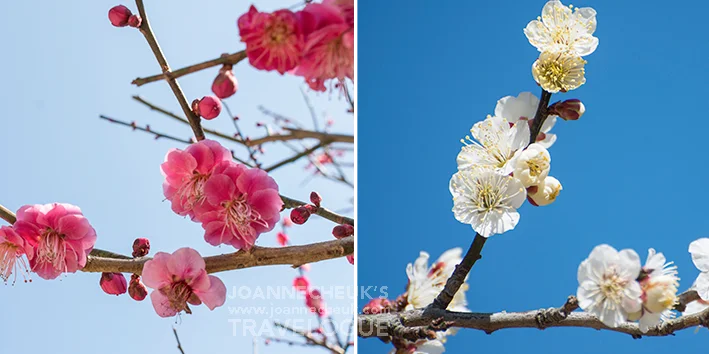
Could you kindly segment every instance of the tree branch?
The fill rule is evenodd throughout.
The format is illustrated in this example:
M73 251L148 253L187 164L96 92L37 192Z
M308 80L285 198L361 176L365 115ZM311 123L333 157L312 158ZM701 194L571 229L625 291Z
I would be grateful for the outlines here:
M142 0L136 0L136 5L142 18L142 22L139 28L148 43L162 70L164 76L188 120L195 135L196 141L200 141L205 139L204 133L200 124L200 118L195 115L187 101L186 97L179 84L172 75L171 70L163 53L151 28Z
M311 154L317 150L323 147L323 142L318 144L294 155L271 166L264 169L265 172L270 172L278 168L288 164L296 161L303 157Z
M334 134L315 131L283 127L283 129L287 130L290 134L284 135L275 134L256 139L253 139L247 142L248 145L253 146L260 145L267 142L280 141L297 140L309 138L317 139L324 143L332 143L336 142L349 143L354 143L354 136L342 134Z
M177 347L179 351L183 354L185 354L185 353L181 345L181 343L178 334L176 330L177 329L173 327L173 332L177 343Z
M307 340L307 341L319 346L323 347L336 354L344 354L345 352L343 348L336 344L331 344L327 342L325 338L319 339L314 337L311 333L295 329L280 323L274 321L274 326L284 329L297 335L301 336Z
M579 307L574 296L570 296L566 303L560 308L545 309L523 312L473 313L452 312L435 308L428 308L424 310L415 310L398 313L386 313L374 315L358 315L358 336L364 338L376 337L388 342L395 338L397 329L403 326L410 328L420 328L441 321L451 327L467 328L481 330L489 334L501 329L522 328L578 327L612 331L629 334L635 338L640 338L644 336L664 336L671 335L677 331L692 327L709 325L709 309L699 313L667 321L651 329L646 333L642 333L636 323L627 322L614 329L606 326L592 314L580 312L571 312ZM680 299L688 299L693 297L691 291L680 295Z
M354 219L340 215L322 207L319 207L314 213L337 224L345 224L354 225ZM281 195L281 198L284 203L284 208L288 209L292 209L308 204L301 201L297 200Z
M223 55L218 58L192 65L173 71L169 76L172 78L177 78L189 74L220 65L228 64L229 65L234 65L247 57L245 50L231 54ZM138 87L148 83L162 80L166 78L166 74L163 73L143 78L137 78L131 82Z

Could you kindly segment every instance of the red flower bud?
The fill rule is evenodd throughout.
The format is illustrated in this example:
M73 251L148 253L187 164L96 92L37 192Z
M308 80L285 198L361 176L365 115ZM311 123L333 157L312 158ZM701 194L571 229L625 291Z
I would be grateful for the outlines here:
M310 209L305 206L301 206L296 208L291 211L290 218L293 223L301 225L305 223L309 218L311 214Z
M283 232L278 232L277 235L277 241L280 246L285 246L287 245L289 240L287 234L286 234Z
M364 306L362 310L363 314L379 314L384 312L388 312L391 308L391 304L389 300L385 298L377 298L372 300Z
M117 295L124 294L127 289L127 283L125 278L123 274L119 273L107 273L103 272L101 276L100 281L100 286L105 293L113 295Z
M146 288L144 284L140 280L140 276L133 274L130 281L128 288L128 292L131 297L132 298L137 301L142 301L147 297L148 293Z
M558 102L550 107L550 114L556 114L561 118L565 120L578 120L585 112L585 107L581 101L577 99L570 99L562 102Z
M310 200L316 207L320 207L320 204L322 200L322 198L317 192L313 191L310 195Z
M150 243L148 239L146 238L137 238L134 242L132 248L133 246L133 251L132 255L134 258L146 256L149 252L150 248Z
M118 27L124 27L128 25L129 19L132 13L128 8L122 5L117 5L119 6L115 6L109 10L108 15L110 21L113 26Z
M198 109L199 115L205 119L210 120L216 118L221 112L222 106L221 102L217 97L211 96L206 96L199 100Z
M294 279L293 283L293 287L297 290L303 292L308 292L310 284L309 280L304 276L299 276Z
M130 16L127 23L130 27L139 28L142 23L142 19L139 15L135 14Z
M338 225L333 228L332 233L335 238L339 239L354 235L354 228L352 225L346 224L342 224L344 225Z
M224 99L229 97L236 93L238 89L238 83L231 70L223 68L216 77L213 83L212 88L213 93L219 98Z
M354 255L350 255L346 256L347 261L352 265L354 265Z

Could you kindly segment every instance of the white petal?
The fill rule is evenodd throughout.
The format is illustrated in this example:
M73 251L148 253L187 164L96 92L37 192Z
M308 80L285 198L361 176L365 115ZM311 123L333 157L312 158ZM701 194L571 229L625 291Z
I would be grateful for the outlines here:
M622 308L629 313L637 312L641 310L642 304L641 296L643 292L641 287L637 281L633 280L628 283L628 285L624 291L624 297L622 301Z
M702 300L709 301L709 272L702 272L697 278L695 282L694 287Z
M619 252L619 262L618 264L628 277L628 279L635 280L638 276L640 274L641 266L639 255L632 249L624 249Z
M511 146L512 150L517 150L524 149L528 145L531 133L527 121L519 121L512 126L513 136Z
M709 238L701 238L694 241L689 245L689 251L691 254L692 260L696 267L700 270L704 272L709 271Z
M595 247L590 254L588 259L590 263L591 268L596 271L602 271L606 269L607 264L615 264L618 259L618 251L614 248L607 244L603 244Z
M542 21L547 27L551 28L559 26L563 26L573 15L572 11L569 7L565 6L559 1L555 0L551 0L546 3L542 10Z
M652 328L662 322L662 313L657 313L645 312L639 321L639 325L641 332L646 333Z
M591 275L590 266L588 260L583 260L585 261L582 261L578 268L577 273L577 279L579 284L581 284L585 281L590 279L590 273Z
M552 116L548 116L543 123L541 129L539 130L543 133L546 133L550 131L556 123L557 121L558 116L554 115Z
M704 304L699 302L700 301L693 301L686 305L685 311L681 315L686 316L701 312L709 308L709 305Z

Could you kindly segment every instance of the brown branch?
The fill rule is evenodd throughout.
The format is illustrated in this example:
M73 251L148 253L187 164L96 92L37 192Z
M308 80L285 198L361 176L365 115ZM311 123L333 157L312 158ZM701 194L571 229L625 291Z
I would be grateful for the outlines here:
M337 224L345 224L354 225L354 219L340 215L336 213L322 207L318 207L315 213L316 214ZM281 195L281 198L284 203L284 209L293 209L308 204L301 201L297 200Z
M177 329L173 327L173 332L177 343L177 347L179 351L183 354L185 354L185 353L181 345L181 343L178 334L176 330Z
M172 78L178 78L182 76L220 65L234 65L247 57L245 50L231 54L223 55L218 58L192 65L173 71L169 76ZM165 79L167 75L163 73L143 78L137 78L131 82L137 86L141 86L145 84Z
M275 265L290 265L294 267L298 267L304 264L342 257L354 253L354 237L348 237L343 239L298 246L293 246L272 248L255 246L249 251L240 250L233 253L204 257L207 272L211 273L262 266ZM146 257L134 259L120 259L89 256L86 266L81 271L86 272L112 272L141 274L144 264L152 258Z
M2 205L0 205L0 218L6 221L11 224L14 224L16 221L16 215L11 211Z
M187 99L178 82L172 75L171 70L163 53L151 28L142 0L136 0L136 5L142 18L142 22L139 28L149 45L160 66L165 78L188 120L198 142L204 140L205 136L200 124L200 118L195 115L187 101Z
M377 337L387 342L398 337L396 332L402 326L409 328L420 328L441 321L451 327L467 328L481 330L489 334L501 329L522 328L533 328L544 329L552 327L578 327L612 331L629 334L635 338L640 338L644 336L664 336L671 335L677 331L692 327L709 325L709 309L699 313L667 321L652 328L646 333L642 333L636 323L626 322L615 328L606 326L592 314L580 312L571 312L578 307L575 297L571 296L562 307L523 312L473 313L452 312L435 308L429 308L422 310L415 310L398 313L386 313L374 315L358 315L358 336L364 338ZM693 296L682 297L683 293L680 297L687 299Z
M317 145L307 149L294 155L271 166L264 169L266 172L270 172L276 169L288 164L296 161L303 157L311 154L317 150L323 147L323 143L316 144Z
M348 143L354 143L354 136L351 135L326 133L308 130L283 127L290 133L286 135L275 134L256 139L251 140L246 143L250 146L260 145L267 142L297 140L311 138L319 140L324 143L333 143L337 142Z
M542 88L542 93L532 125L530 128L530 144L535 142L538 135L544 122L548 116L548 108L549 104L552 94L543 89Z
M281 328L298 335L304 338L309 342L322 347L328 350L333 353L338 354L344 354L345 350L340 346L336 344L329 344L325 338L319 339L312 335L312 333L299 330L277 322L274 322L274 326Z
M316 345L310 342L299 342L282 338L272 337L263 337L264 340L270 342L281 343L293 346L312 347Z

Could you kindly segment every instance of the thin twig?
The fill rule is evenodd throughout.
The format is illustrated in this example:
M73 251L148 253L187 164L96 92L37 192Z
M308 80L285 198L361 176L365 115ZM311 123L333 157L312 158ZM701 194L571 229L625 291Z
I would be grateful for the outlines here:
M104 115L100 115L99 118L109 121L109 122L125 126L130 127L134 130L138 130L154 135L156 140L160 138L166 138L175 141L187 144L192 144L193 141L176 137L163 133L158 132L151 129L149 125L144 128L139 126L134 122L129 123L116 119L108 117Z
M330 327L333 332L333 335L337 343L340 347L344 348L345 344L343 344L340 337L336 327L333 320L332 315L328 316L328 322Z
M323 207L316 208L315 214L316 214L337 224L345 224L354 225L354 219L340 215ZM307 204L307 203L297 200L281 195L281 199L282 199L284 203L284 207L287 209L293 209Z
M340 346L336 344L331 344L326 341L325 338L320 339L313 336L312 333L299 330L277 322L274 322L274 326L281 328L293 333L301 336L313 344L321 346L329 350L333 353L338 354L343 354L345 353L344 349Z
M179 351L183 354L185 354L185 353L181 345L181 343L178 334L176 330L177 329L173 327L173 331L175 338L177 342L177 347Z
M234 65L246 58L246 51L241 51L227 55L223 55L218 58L192 65L173 71L169 76L172 78L178 78L182 76L216 66L225 64ZM162 80L166 78L166 74L163 73L143 78L137 78L131 82L138 87L148 83Z
M269 167L264 169L266 172L270 172L276 169L288 164L296 161L303 157L311 154L317 150L323 147L323 143L316 144L317 145L296 154Z
M238 117L234 116L232 112L226 102L222 100L222 104L225 108L234 126L237 133L240 138L245 139L245 138L239 126L238 121ZM256 153L255 149L252 149L247 140L245 144L250 158L253 162L256 167L261 168L261 164L257 160L255 153Z
M139 28L149 45L160 66L165 78L188 120L195 135L196 141L200 141L205 139L204 132L201 127L200 123L200 118L195 115L187 101L187 99L178 82L172 75L169 65L163 53L151 28L142 0L136 0L136 5L142 18L142 22Z
M300 129L285 127L282 127L290 133L285 135L274 134L251 140L246 143L252 146L260 145L267 142L280 141L297 140L309 138L317 139L325 143L333 143L338 142L354 144L354 136L351 135L326 133Z

